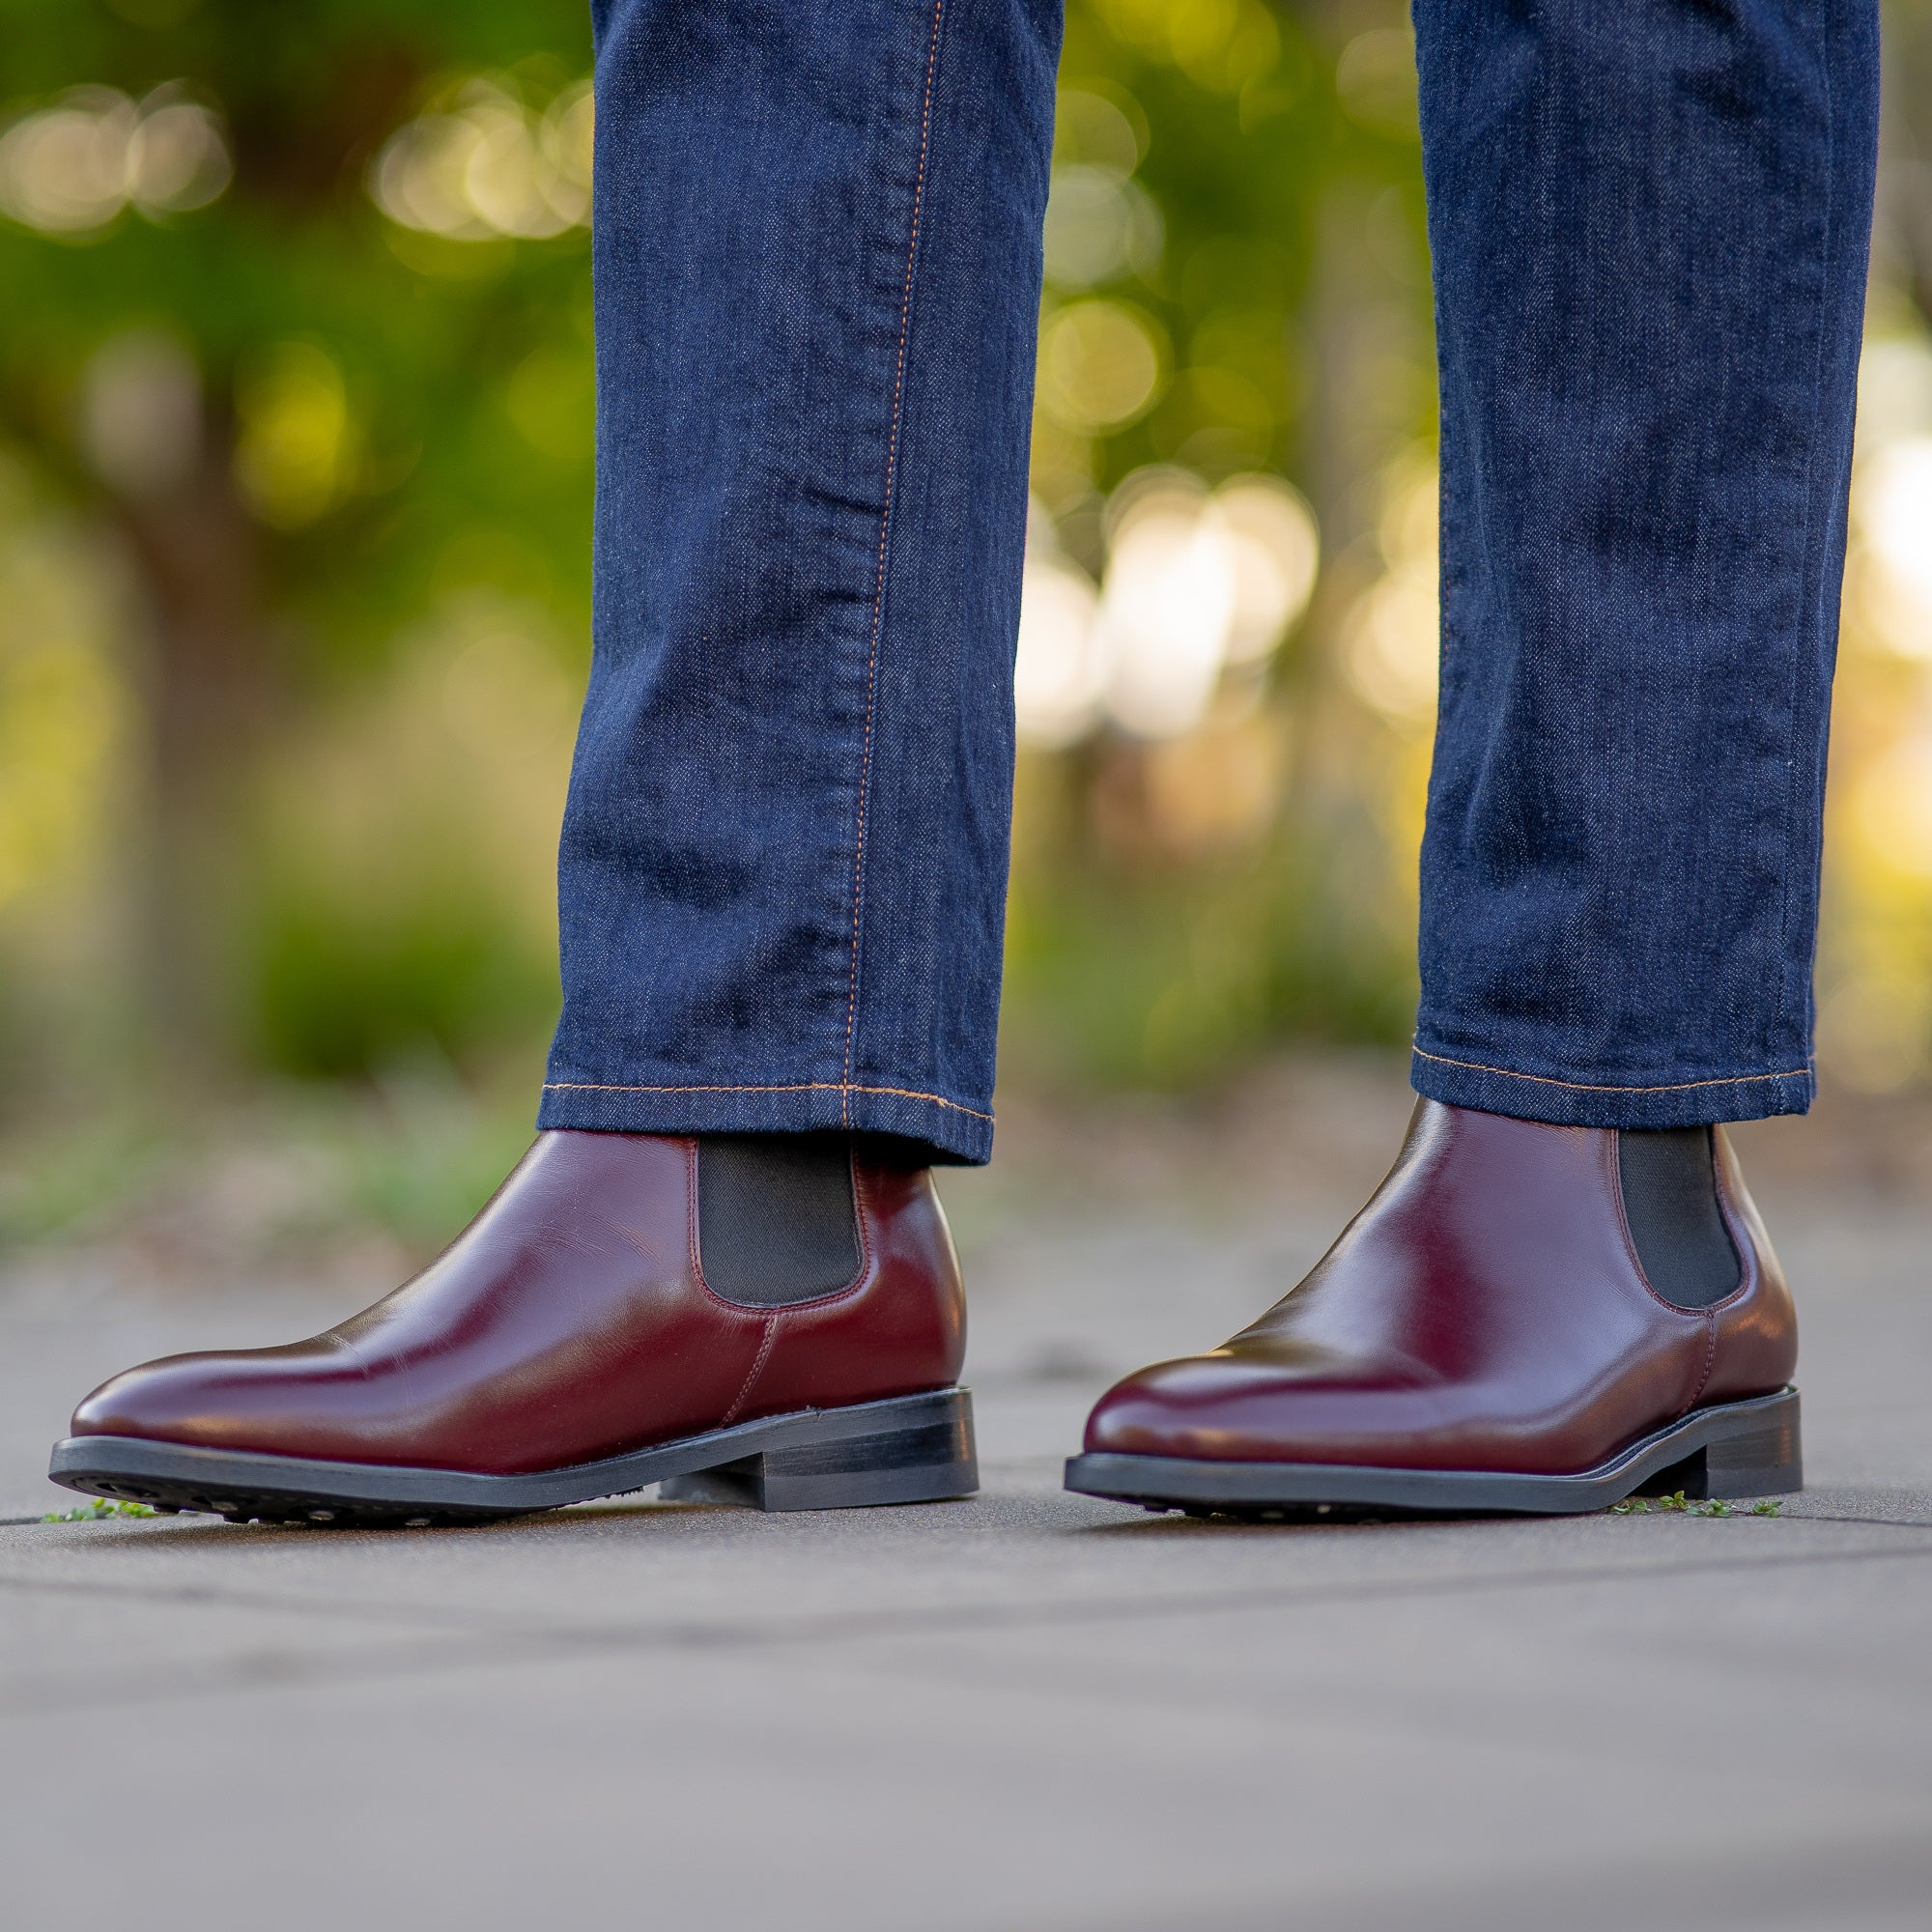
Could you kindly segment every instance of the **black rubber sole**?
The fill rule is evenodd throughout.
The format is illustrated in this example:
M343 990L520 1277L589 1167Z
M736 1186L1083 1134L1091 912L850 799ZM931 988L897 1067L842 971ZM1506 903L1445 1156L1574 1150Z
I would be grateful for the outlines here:
M1281 1520L1293 1516L1566 1514L1596 1512L1634 1494L1674 1494L1704 1500L1796 1492L1803 1488L1799 1392L1789 1388L1772 1395L1701 1408L1643 1438L1603 1465L1575 1474L1546 1475L1278 1463L1230 1462L1103 1453L1079 1454L1066 1463L1067 1490L1155 1509Z
M164 1513L205 1512L231 1520L317 1523L347 1527L413 1527L496 1520L658 1486L661 1499L731 1503L770 1511L798 1511L922 1502L971 1495L980 1486L970 1392L956 1388L842 1407L792 1411L608 1459L531 1474L497 1475L389 1465L367 1465L188 1447L151 1439L102 1435L67 1438L52 1450L49 1478L81 1493L146 1503Z

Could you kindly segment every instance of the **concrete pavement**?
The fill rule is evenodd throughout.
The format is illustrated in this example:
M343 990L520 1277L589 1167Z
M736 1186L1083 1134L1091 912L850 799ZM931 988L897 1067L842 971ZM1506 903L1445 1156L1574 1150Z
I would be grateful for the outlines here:
M1247 1102L1251 1115L1149 1126L1022 1120L999 1169L948 1182L976 1291L973 1362L986 1490L965 1504L787 1518L637 1501L483 1529L374 1535L236 1527L196 1519L0 1527L0 1912L16 1928L633 1925L647 1927L1246 1932L1251 1928L1919 1928L1932 1920L1932 1300L1923 1258L1932 1213L1916 1166L1861 1160L1868 1118L1747 1130L1747 1162L1803 1303L1809 1490L1775 1518L1600 1517L1555 1521L1241 1528L1154 1518L1060 1492L1057 1469L1094 1392L1139 1360L1216 1341L1294 1278L1384 1163L1405 1107L1399 1077L1376 1065L1299 1075ZM73 1396L129 1359L173 1348L288 1339L355 1306L345 1290L158 1291L83 1253L24 1259L0 1290L0 1513L26 1517L71 1500L38 1476Z

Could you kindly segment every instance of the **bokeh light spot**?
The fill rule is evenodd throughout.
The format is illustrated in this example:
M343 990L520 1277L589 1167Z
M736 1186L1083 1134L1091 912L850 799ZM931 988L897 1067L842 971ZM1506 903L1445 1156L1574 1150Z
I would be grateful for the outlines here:
M1088 434L1117 430L1138 419L1157 399L1163 375L1164 344L1157 325L1142 309L1125 302L1097 298L1079 301L1048 314L1041 327L1038 371L1039 405L1067 430Z
M577 82L559 94L540 115L527 108L511 83L498 78L477 78L461 85L447 110L426 113L396 130L376 157L367 180L370 195L384 213L401 226L456 241L550 238L589 223L594 110L589 81Z
M90 86L69 90L56 104L19 118L0 135L0 211L21 225L48 234L84 235L103 228L130 205L149 219L158 220L206 206L220 196L232 179L233 167L224 126L213 110L188 96L179 83L168 83L136 102L119 90Z
M1022 736L1049 747L1074 742L1106 720L1132 736L1157 741L1183 735L1201 724L1227 672L1265 659L1305 609L1318 572L1319 545L1313 514L1297 492L1277 477L1237 476L1211 494L1190 471L1156 465L1134 472L1116 489L1106 507L1107 560L1099 590L1044 537L1030 541L1021 627L1017 709ZM1045 512L1036 506L1034 529L1047 527Z
M1054 168L1043 234L1045 278L1054 287L1078 292L1112 280L1130 270L1147 278L1158 270L1165 232L1157 206L1140 185L1111 168L1079 162Z
M1418 88L1413 34L1406 28L1375 28L1351 39L1341 52L1336 69L1336 88L1346 114L1364 129L1390 139L1419 139Z
M244 371L238 387L240 429L234 459L235 476L252 509L265 523L291 530L318 520L345 494L353 479L357 448L343 374L332 356L317 344L298 341L278 345Z

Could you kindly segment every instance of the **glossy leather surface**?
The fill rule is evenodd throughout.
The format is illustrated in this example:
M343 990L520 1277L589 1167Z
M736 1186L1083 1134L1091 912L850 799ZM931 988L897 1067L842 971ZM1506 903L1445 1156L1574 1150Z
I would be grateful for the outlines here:
M1092 1412L1087 1450L1240 1462L1272 1461L1554 1474L1583 1471L1696 1406L1784 1387L1796 1367L1796 1323L1789 1292L1721 1127L1714 1132L1720 1205L1743 1264L1737 1292L1709 1309L1682 1310L1662 1300L1645 1281L1628 1232L1620 1193L1615 1130L1544 1125L1422 1100L1392 1174L1310 1275L1256 1322L1210 1354L1154 1365L1118 1383Z
M705 1285L696 1235L695 1140L616 1133L555 1131L543 1134L480 1215L448 1250L412 1282L326 1334L282 1348L171 1357L117 1376L80 1404L71 1431L335 1461L512 1474L559 1467L790 1409L838 1406L947 1387L955 1382L964 1353L964 1300L952 1244L927 1172L854 1162L862 1263L852 1285L818 1300L767 1308L727 1303Z

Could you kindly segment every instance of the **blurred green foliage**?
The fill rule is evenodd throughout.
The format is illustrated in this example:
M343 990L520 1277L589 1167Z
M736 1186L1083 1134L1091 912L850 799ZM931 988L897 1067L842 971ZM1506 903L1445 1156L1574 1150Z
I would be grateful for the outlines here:
M429 1066L526 1094L556 1003L549 877L575 703L587 661L592 405L588 237L570 201L572 116L591 55L583 0L0 0L0 1108L20 1117L65 1094L246 1087L261 1076L378 1082ZM1412 873L1431 706L1433 382L1428 282L1409 37L1397 0L1069 0L1034 459L1037 518L1065 581L1103 598L1122 508L1150 477L1204 491L1257 471L1290 479L1314 510L1323 569L1285 631L1171 731L1127 730L1104 718L1022 753L1015 847L1007 1071L1023 1079L1176 1084L1204 1080L1286 1036L1399 1041L1412 1003ZM1922 0L1898 0L1899 44L1924 69ZM1897 285L1925 281L1910 247Z
M212 205L153 218L133 208L67 235L17 220L0 228L0 438L26 469L47 520L84 519L96 566L120 576L119 634L103 641L138 705L113 750L143 781L97 837L122 918L91 910L63 965L103 940L120 949L92 990L121 1009L112 1040L220 1077L256 1065L305 1074L365 1073L425 1043L460 1058L531 1045L555 1000L541 885L528 864L507 872L469 789L490 781L487 760L440 765L449 791L426 810L409 766L438 755L379 717L424 622L455 599L495 600L498 626L553 660L566 690L587 661L590 366L587 233L578 226L544 241L448 242L385 221L364 185L371 161L399 126L469 75L490 72L538 105L587 72L590 36L582 0L255 6L234 0L96 0L61 9L14 5L0 47L0 93L10 120L101 87L140 103L172 81L222 117L234 182ZM48 1073L37 1005L70 1018L64 986L35 989L34 935L14 933L14 1053ZM188 385L191 425L173 450L141 449L141 412L169 416L168 382ZM16 895L15 925L60 920L59 880ZM521 777L528 812L549 810L554 790ZM364 755L330 756L329 737L364 741Z
M428 1046L456 1061L535 1050L555 998L537 864L504 865L459 794L496 775L428 752L435 702L397 703L411 653L453 599L487 600L569 680L582 676L587 624L590 348L587 240L581 226L542 239L449 239L385 218L370 192L371 169L396 130L480 76L538 113L588 70L588 23L579 1L264 7L236 0L99 0L56 11L20 8L0 50L0 94L14 121L105 87L137 104L171 83L222 118L234 180L212 203L171 215L130 207L62 234L19 218L0 231L0 427L51 518L78 513L128 579L117 634L104 641L135 700L110 754L143 779L97 832L96 906L58 961L122 1003L110 1041L198 1070L364 1076ZM1116 106L1162 240L1085 292L1123 295L1161 339L1161 401L1132 423L1075 445L1046 430L1064 524L1093 553L1105 491L1144 463L1308 469L1309 301L1323 198L1341 174L1397 186L1413 255L1417 208L1409 130L1365 131L1336 106L1332 32L1248 0L1193 10L1138 0L1075 0L1066 35L1068 84ZM1175 869L1141 850L1099 855L1087 821L1106 757L1093 751L1031 784L1055 831L1022 840L1013 980L1019 1050L1067 1072L1185 1074L1311 1013L1349 1033L1400 1027L1400 947L1342 945L1305 853L1247 839L1235 863ZM14 948L14 1062L64 1074L42 1021L71 1038L72 980L36 969ZM167 382L191 386L192 448L161 452L156 483L98 418L168 412ZM522 772L522 809L546 844L560 750L550 746L542 784ZM59 924L58 879L15 895L16 922ZM106 973L86 971L103 936L127 949Z
M1048 365L1035 435L1035 483L1072 559L1104 581L1111 494L1149 466L1179 467L1213 483L1243 470L1291 477L1313 503L1328 565L1306 621L1251 679L1231 679L1197 725L1165 743L1103 729L1069 753L1023 754L1009 954L1008 1064L1057 1077L1178 1086L1215 1074L1284 1036L1399 1041L1412 1013L1412 950L1399 794L1413 761L1337 678L1333 645L1349 595L1378 566L1369 556L1386 466L1434 433L1426 248L1409 45L1400 7L1167 6L1160 0L1075 0L1068 13L1056 173L1083 162L1081 97L1120 103L1142 147L1134 178L1157 211L1162 245L1097 285L1059 283L1049 218L1047 355L1057 308L1099 294L1148 318L1163 370L1152 407L1121 428L1083 439L1054 419ZM1396 68L1345 98L1337 63L1356 44L1394 49Z

